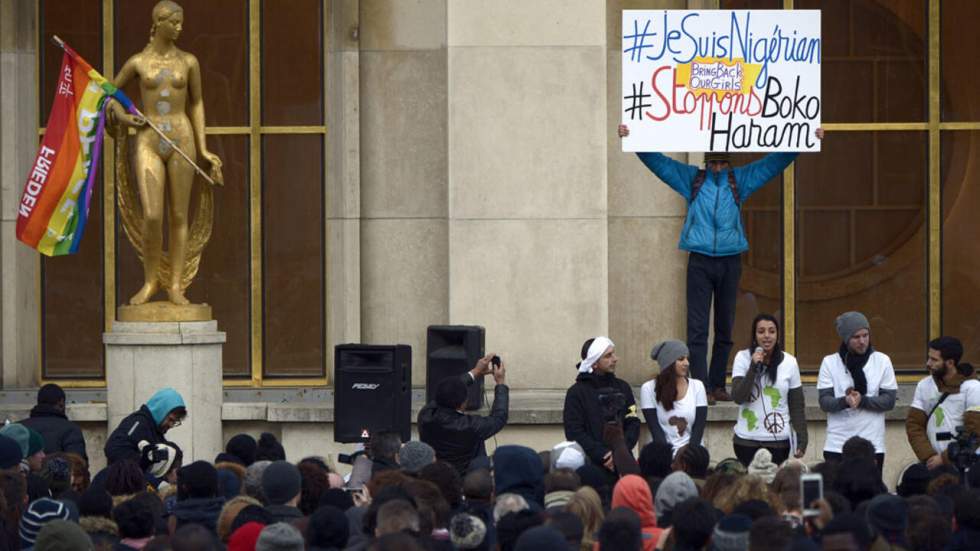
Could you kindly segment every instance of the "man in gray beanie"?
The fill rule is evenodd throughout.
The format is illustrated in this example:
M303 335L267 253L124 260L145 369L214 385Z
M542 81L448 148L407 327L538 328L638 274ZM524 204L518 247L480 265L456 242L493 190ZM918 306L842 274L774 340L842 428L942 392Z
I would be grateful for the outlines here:
M698 488L692 478L682 471L675 471L663 479L657 490L655 497L655 509L657 516L658 526L665 528L672 524L672 514L676 506L690 498L699 496Z
M303 551L305 547L304 539L299 530L291 525L284 522L279 522L269 525L263 528L255 545L255 551Z
M740 514L731 514L720 519L716 525L713 532L709 551L747 551L749 547L749 535L752 524L752 520L747 516Z
M34 547L34 551L94 551L93 543L86 532L75 523L67 520L58 519L47 523L39 532Z
M435 461L435 453L432 447L423 442L413 440L405 443L401 447L397 455L399 465L402 470L408 474L417 475L421 469Z
M885 412L894 408L897 394L897 382L891 360L888 356L875 350L871 343L870 325L866 316L859 312L851 311L842 314L836 318L835 327L841 341L838 351L825 357L821 363L817 384L821 409L827 413L827 432L824 449L824 458L828 461L840 461L842 448L845 441L854 436L860 436L872 442L876 451L876 461L880 471L884 463L885 445Z
M262 490L266 500L266 509L277 522L290 522L303 516L301 511L297 507L301 493L301 475L297 467L286 461L281 460L272 462L264 471L262 475Z

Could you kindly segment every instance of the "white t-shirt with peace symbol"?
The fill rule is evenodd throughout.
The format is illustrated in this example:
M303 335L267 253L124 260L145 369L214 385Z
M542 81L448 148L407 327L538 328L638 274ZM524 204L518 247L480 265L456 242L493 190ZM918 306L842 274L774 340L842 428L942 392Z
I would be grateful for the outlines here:
M938 453L942 453L953 440L949 438L941 440L937 439L938 434L946 433L951 436L955 436L957 426L962 426L965 412L971 408L980 407L980 381L972 379L963 382L958 393L948 395L942 403L937 406L942 394L931 375L921 380L917 385L912 402L910 406L931 415L927 420L926 428L929 440L934 450Z
M750 401L740 404L738 418L733 432L740 438L758 441L780 441L789 439L791 431L788 397L789 390L801 387L801 380L797 360L791 354L783 353L783 360L777 368L775 383L771 381L765 373L757 374ZM747 348L737 352L733 366L732 377L745 377L751 366L751 353Z
M689 443L691 431L694 425L697 407L707 407L707 396L705 388L702 382L696 379L688 379L689 385L684 397L674 402L673 408L669 411L665 410L662 404L656 401L656 379L643 383L641 388L640 401L641 409L646 410L655 408L657 413L657 421L666 438L667 442L672 445L674 454L682 447Z

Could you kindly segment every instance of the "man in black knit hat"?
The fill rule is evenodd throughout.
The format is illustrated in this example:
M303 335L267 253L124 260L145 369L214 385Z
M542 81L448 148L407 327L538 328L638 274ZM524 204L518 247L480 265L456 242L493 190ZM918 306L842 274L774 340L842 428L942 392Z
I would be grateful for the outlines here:
M86 446L81 429L77 424L69 420L66 415L66 396L62 388L56 384L50 383L42 386L39 390L37 396L37 403L32 409L29 417L20 423L40 433L44 440L44 450L45 454L60 452L75 453L87 461Z

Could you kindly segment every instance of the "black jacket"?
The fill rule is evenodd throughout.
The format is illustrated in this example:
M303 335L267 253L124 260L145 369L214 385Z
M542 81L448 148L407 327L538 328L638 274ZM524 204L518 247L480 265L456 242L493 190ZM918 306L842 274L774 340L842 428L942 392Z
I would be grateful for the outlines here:
M86 445L80 427L75 423L69 420L63 412L48 404L38 404L30 411L30 417L21 421L21 424L34 430L41 434L45 443L44 450L46 454L65 452L77 454L87 461Z
M296 507L283 504L277 505L265 505L265 508L276 522L280 522L291 523L295 520L303 518L304 516L301 510Z
M484 441L499 432L507 423L509 407L509 391L507 385L499 384L494 387L494 399L489 416L468 415L449 408L437 405L434 401L428 403L420 411L417 418L420 440L433 448L438 459L451 464L463 475L471 462L476 457L487 456ZM473 380L469 373L465 373L461 376L467 385L473 384Z
M216 522L225 503L224 497L213 497L211 498L189 498L177 501L173 514L176 519L176 527L179 528L186 524L198 524L206 528L213 533L216 532Z
M603 441L603 428L604 422L603 409L599 401L600 392L618 392L623 395L624 405L617 413L623 421L623 427L627 448L632 450L638 441L640 429L640 422L636 412L636 405L631 386L613 375L598 375L594 373L580 373L566 394L563 412L564 437L581 445L590 461L597 465L601 465L603 456L610 450Z
M945 549L947 551L971 551L980 550L980 530L976 530L967 528L961 528L956 533L955 531Z
M144 405L135 412L124 418L108 438L104 448L107 464L112 464L118 461L129 460L140 462L141 454L138 445L140 441L146 440L151 445L166 442L164 434L154 420L148 407Z

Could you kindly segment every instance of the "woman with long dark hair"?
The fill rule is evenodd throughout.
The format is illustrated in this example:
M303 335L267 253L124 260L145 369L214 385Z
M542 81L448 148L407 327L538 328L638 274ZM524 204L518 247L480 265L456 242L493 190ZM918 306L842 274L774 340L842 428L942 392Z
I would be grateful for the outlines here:
M785 461L791 453L798 459L804 455L808 440L805 412L805 402L798 365L795 357L783 351L779 342L781 336L778 320L771 315L762 313L753 320L749 347L738 352L733 365L732 395L734 402L740 406L738 418L734 428L734 452L743 465L748 466L759 449L766 448L772 455L772 461L778 465Z
M700 445L705 426L707 414L707 394L703 383L699 380L690 378L689 365L689 352L685 343L673 339L656 344L651 351L651 356L660 366L660 372L655 378L645 383L641 389L641 407L653 440L670 444L675 455L680 448L689 444Z

